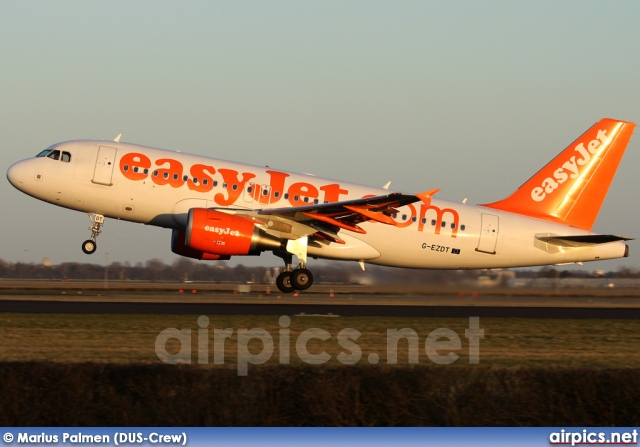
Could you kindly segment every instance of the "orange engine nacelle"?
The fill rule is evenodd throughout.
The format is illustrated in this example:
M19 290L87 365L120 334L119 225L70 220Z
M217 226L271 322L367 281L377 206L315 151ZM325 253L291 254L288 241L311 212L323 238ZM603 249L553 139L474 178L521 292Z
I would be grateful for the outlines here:
M229 260L231 256L226 256L200 251L186 246L185 242L186 232L183 230L178 230L174 229L172 232L171 247L172 252L181 256L187 257L200 260Z
M185 238L185 247L204 253L225 256L258 254L262 251L268 249L278 249L282 243L276 238L265 233L257 227L253 220L209 209L199 208L193 208L189 212Z

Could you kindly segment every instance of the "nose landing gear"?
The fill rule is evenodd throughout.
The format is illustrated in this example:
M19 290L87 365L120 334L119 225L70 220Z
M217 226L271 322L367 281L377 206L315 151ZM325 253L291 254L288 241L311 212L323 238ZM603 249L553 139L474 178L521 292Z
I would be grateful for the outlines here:
M83 242L82 249L85 254L91 254L95 252L97 248L96 239L101 232L102 225L104 224L104 216L100 214L90 213L89 217L92 223L92 226L88 228L91 232L91 238Z

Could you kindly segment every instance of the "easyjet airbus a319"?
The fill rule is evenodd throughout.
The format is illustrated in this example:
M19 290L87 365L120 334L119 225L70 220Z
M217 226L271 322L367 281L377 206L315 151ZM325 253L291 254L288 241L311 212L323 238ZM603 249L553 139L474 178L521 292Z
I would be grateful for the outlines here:
M90 214L92 236L81 245L87 255L96 251L96 242L107 217L172 229L171 248L175 254L203 260L225 260L233 256L259 255L266 250L283 259L285 268L277 279L278 288L285 293L310 288L314 279L306 264L309 257L352 261L397 267L431 269L483 269L577 263L625 257L630 253L624 236L594 234L590 232L636 124L603 118L504 200L477 206L440 200L434 196L438 189L410 194L251 165L119 142L79 140L54 144L36 156L13 164L6 173L11 184L22 192L49 203Z

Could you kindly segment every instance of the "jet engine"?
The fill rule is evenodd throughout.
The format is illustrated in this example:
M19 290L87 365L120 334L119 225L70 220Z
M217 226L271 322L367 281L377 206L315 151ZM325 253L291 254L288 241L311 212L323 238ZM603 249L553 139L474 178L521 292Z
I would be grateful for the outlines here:
M229 214L210 209L200 208L191 208L189 212L184 242L185 248L191 249L200 254L226 256L256 255L265 250L280 249L281 243L279 239L266 233L256 226L255 222L250 219Z
M203 252L186 246L185 242L186 232L183 230L172 229L171 248L172 252L181 256L187 257L200 260L229 260L231 256L226 256Z

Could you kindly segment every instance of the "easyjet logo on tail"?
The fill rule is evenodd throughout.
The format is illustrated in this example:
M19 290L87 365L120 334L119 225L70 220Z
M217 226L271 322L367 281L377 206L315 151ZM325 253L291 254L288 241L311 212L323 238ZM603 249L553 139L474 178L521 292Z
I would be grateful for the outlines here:
M572 156L553 171L553 176L546 177L539 186L534 187L531 191L531 198L536 202L542 202L548 195L553 193L560 185L571 179L579 178L582 167L589 163L593 155L595 155L600 147L608 138L605 130L599 130L595 139L590 141L586 148L584 143L579 144L573 149L577 154Z

